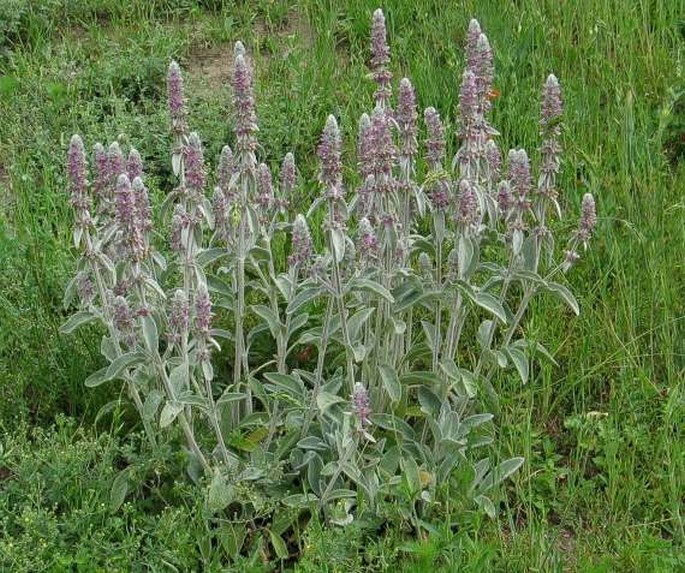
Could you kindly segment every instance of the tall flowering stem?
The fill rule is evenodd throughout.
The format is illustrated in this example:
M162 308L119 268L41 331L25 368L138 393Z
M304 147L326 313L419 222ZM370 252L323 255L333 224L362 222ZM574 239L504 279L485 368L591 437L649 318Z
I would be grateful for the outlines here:
M254 202L256 190L257 162L255 152L257 145L256 134L258 130L253 89L253 72L243 44L237 41L234 48L234 67L232 79L236 142L234 163L236 172L236 185L238 192L236 215L239 220L235 253L234 288L236 293L235 322L235 348L233 382L236 389L240 387L244 373L249 369L245 349L244 319L245 309L245 263L249 249L258 231L256 208ZM252 401L248 391L245 407L246 412L251 412ZM236 424L239 416L237 402L233 411L233 420Z
M98 236L90 215L91 200L88 189L87 173L88 167L82 139L77 134L71 137L67 160L71 201L75 214L74 239L76 248L83 244L83 255L89 275L94 277L100 304L99 312L103 323L107 326L115 358L125 354L120 342L131 343L133 333L123 306L118 311L108 286L111 281L102 271L112 266L106 254L101 251L101 241ZM148 439L154 448L157 443L156 433L149 421L143 414L143 402L139 389L129 374L124 375L128 392L141 419ZM117 328L118 323L125 333L122 338L122 331ZM94 302L91 298L91 307L94 308ZM87 287L89 291L93 287Z
M333 296L337 303L346 355L349 386L351 392L355 380L353 351L347 323L347 308L345 304L342 281L341 266L344 257L346 246L346 241L344 232L347 208L344 199L344 192L342 176L342 141L340 131L334 115L329 115L323 131L318 149L318 154L320 162L320 182L323 187L328 206L328 245L332 260L333 288Z

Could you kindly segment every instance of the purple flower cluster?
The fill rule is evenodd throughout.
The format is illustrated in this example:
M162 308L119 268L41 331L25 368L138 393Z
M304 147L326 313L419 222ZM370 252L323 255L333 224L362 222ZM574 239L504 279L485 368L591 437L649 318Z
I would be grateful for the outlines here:
M433 169L440 168L445 158L445 153L446 147L444 126L437 110L433 107L427 107L424 112L424 119L427 130L427 138L425 142L427 153L426 158Z
M300 214L298 214L293 224L291 253L288 259L289 266L298 266L305 267L309 265L313 254L313 245L308 225L304 216Z
M91 201L87 191L88 184L87 179L87 163L83 141L78 135L74 135L71 139L68 154L68 169L69 181L70 201L75 213L76 219L76 226L82 229L91 226L92 223L90 213L91 205Z
M402 144L400 154L404 157L411 157L417 154L418 146L417 140L418 126L417 124L418 116L415 91L409 79L403 78L399 83L398 105L396 119L399 128Z
M209 339L211 331L212 310L212 306L207 287L204 283L199 283L195 297L195 307L194 328L199 337L206 341Z
M388 107L391 94L391 88L390 83L393 76L387 67L390 62L390 51L387 42L387 34L384 14L380 8L373 13L371 33L371 67L374 79L378 86L374 96L377 106L384 108Z
M181 289L177 289L174 294L171 301L171 307L169 317L169 325L167 333L168 339L170 344L178 344L185 337L189 327L189 304L185 292Z
M361 383L357 382L354 386L353 392L351 398L353 411L359 425L363 429L370 425L371 421L370 420L371 411L369 394L366 388Z
M336 120L333 115L329 115L323 131L318 149L318 156L320 160L320 181L326 187L328 195L335 199L339 199L343 197L342 178L342 158L341 153L342 141L340 131Z
M256 199L256 203L260 209L263 217L266 217L269 210L273 207L275 199L272 174L267 164L261 163L258 168L256 184L257 194Z
M167 90L169 111L171 120L172 132L178 136L184 135L187 131L185 102L183 86L183 80L180 67L176 61L172 61L168 69L167 82Z
M121 236L125 256L133 262L141 262L147 254L147 248L143 228L143 220L138 210L137 198L127 174L121 174L118 179L116 190L116 220ZM138 180L142 186L142 181Z
M188 138L188 143L184 147L185 175L185 180L188 187L192 192L198 194L202 193L206 183L206 171L205 171L203 150L201 140L196 132L192 132Z
M235 130L237 137L237 151L241 153L254 153L257 146L256 133L258 129L255 108L255 103L253 91L253 73L242 42L236 42L234 50L234 68L232 80L233 94L233 100L236 116L236 123Z
M126 166L126 172L130 180L132 181L139 177L142 179L143 175L143 164L141 156L139 152L135 149L131 148L127 159Z
M113 316L113 322L120 340L130 348L134 347L136 343L135 320L128 302L123 296L115 296L112 302Z

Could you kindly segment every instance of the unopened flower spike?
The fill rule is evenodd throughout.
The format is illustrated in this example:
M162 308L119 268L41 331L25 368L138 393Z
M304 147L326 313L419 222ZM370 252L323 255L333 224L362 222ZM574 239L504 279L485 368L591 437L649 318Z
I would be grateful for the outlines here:
M371 67L373 75L378 87L374 96L377 106L384 108L388 107L391 94L391 90L390 83L393 76L387 67L390 62L390 51L387 42L387 34L385 21L385 17L381 9L376 9L372 17L371 40Z
M142 159L140 153L136 149L132 148L129 152L126 164L126 171L129 178L132 181L138 177L143 178L143 164Z
M323 131L318 149L318 154L320 161L320 180L334 196L338 196L342 197L342 173L341 150L342 143L340 133L336 119L333 115L329 115Z
M169 67L167 77L167 90L169 111L171 120L172 130L175 134L180 135L185 134L187 129L186 120L186 111L183 84L183 80L180 67L176 61L172 61Z
M445 150L446 146L444 128L440 115L434 107L428 107L424 112L424 119L426 126L428 136L425 143L427 150L427 159L432 166L437 166L441 165L445 157Z
M313 245L308 225L304 216L300 214L298 214L293 224L291 254L288 260L289 265L293 266L297 265L308 266L313 254Z
M194 192L201 193L205 187L206 179L203 150L201 140L196 132L192 132L188 138L188 144L184 147L185 165L185 180L188 187Z

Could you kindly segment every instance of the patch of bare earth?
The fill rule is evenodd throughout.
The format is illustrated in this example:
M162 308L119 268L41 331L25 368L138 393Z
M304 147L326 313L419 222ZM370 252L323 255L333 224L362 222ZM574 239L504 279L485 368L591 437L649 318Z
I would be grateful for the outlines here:
M199 95L208 95L222 89L226 89L230 82L233 66L233 42L216 45L199 44L193 47L190 52L186 70L193 85ZM257 21L254 26L255 44L260 47L259 57L268 60L279 57L286 57L290 52L295 44L302 46L308 46L312 44L312 32L308 24L300 14L293 10L289 14L284 24L278 27L269 26L262 21ZM274 41L268 43L269 49L260 49L266 45L266 37ZM272 45L276 45L276 50L272 49Z

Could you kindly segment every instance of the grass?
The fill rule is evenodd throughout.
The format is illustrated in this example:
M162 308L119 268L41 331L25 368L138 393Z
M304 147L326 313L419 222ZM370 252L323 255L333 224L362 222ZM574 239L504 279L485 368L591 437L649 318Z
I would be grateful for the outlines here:
M554 299L538 301L531 310L528 335L546 342L561 367L540 366L527 386L503 377L496 381L502 398L498 422L505 454L524 455L527 463L501 495L501 518L493 523L477 514L418 543L397 530L371 542L359 531L340 532L310 525L297 571L382 570L404 566L406 571L685 571L685 302L685 169L683 143L685 136L685 3L681 0L586 0L574 3L515 1L416 2L398 0L384 4L396 77L410 76L423 106L434 105L454 128L464 33L470 17L478 17L495 50L498 97L492 122L500 129L503 148L537 145L538 90L551 70L562 82L566 103L562 197L568 212L575 212L585 189L596 194L600 219L596 242L569 281L583 308L580 318L571 318ZM81 382L100 364L95 331L64 339L56 330L64 317L60 298L73 266L63 163L70 134L82 132L87 145L123 134L143 153L157 205L170 179L164 81L168 59L177 58L188 72L191 122L201 134L211 161L230 136L230 98L226 84L232 41L243 38L259 69L258 108L264 157L275 165L287 150L293 150L305 179L313 182L316 166L310 155L328 113L335 113L343 126L347 152L352 153L357 121L373 90L366 77L368 25L375 3L364 0L279 2L84 0L76 2L12 0L0 4L0 118L0 326L0 424L3 429L0 492L0 567L9 570L128 570L128 557L136 551L139 570L188 570L219 565L206 559L208 535L190 486L168 476L178 468L173 459L160 462L162 496L152 503L148 492L132 492L123 509L112 518L106 505L117 460L136 445L121 434L118 423L93 425L99 408L117 396L84 388ZM237 570L265 570L259 559L247 560Z

